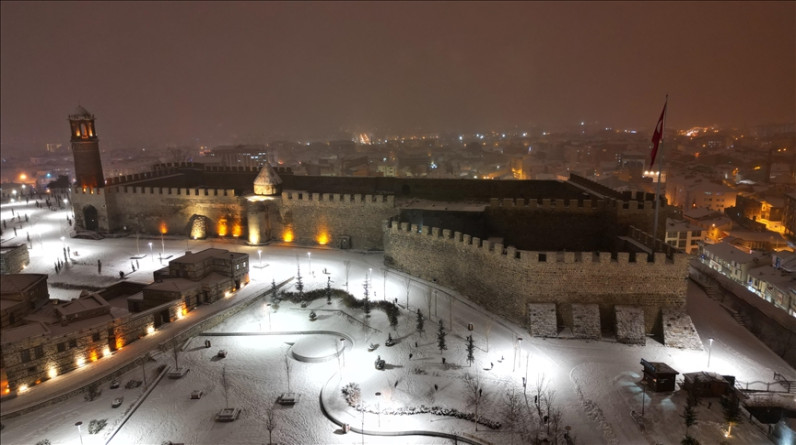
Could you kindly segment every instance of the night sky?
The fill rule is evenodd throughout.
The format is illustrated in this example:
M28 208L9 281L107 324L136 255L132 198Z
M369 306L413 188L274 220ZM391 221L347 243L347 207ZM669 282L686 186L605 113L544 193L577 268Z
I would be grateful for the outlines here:
M0 104L2 153L20 150L43 150L46 143L68 143L68 116L79 103L97 116L98 133L105 148L193 144L262 143L279 138L299 139L333 137L363 131L379 135L418 132L470 132L528 127L556 129L584 121L607 127L652 130L667 92L670 96L669 127L718 124L739 126L796 121L796 2L586 2L438 2L428 3L196 2L5 2L0 3L2 58Z

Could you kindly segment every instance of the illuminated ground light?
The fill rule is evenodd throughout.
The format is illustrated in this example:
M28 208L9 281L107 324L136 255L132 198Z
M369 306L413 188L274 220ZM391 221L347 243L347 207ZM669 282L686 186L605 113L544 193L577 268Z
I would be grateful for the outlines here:
M84 357L81 356L76 358L76 366L79 368L83 367L85 365L85 361Z
M329 240L329 238L328 234L324 232L319 235L317 239L318 244L323 245L324 245L328 244Z
M116 338L115 345L117 350L121 350L124 345L124 342L122 338Z
M228 224L226 218L222 218L218 221L217 228L217 232L218 236L226 236L229 232L228 228Z
M103 357L108 357L111 355L111 351L109 347L107 346L103 348Z
M167 226L165 222L161 222L159 228L160 233L162 234L166 234L167 232Z
M19 387L18 391L19 393L23 393L27 391L29 388L27 384L21 384Z
M52 379L53 378L54 378L58 375L57 370L54 366L51 366L48 371L48 377Z
M242 233L242 229L243 229L241 224L237 222L233 224L232 229L232 236L238 238L236 237L240 237Z
M292 230L288 229L283 234L283 238L284 242L292 242L294 238L294 235Z
M92 350L89 357L90 361L93 362L97 361L98 359L99 358L97 353L96 350Z
M153 325L149 325L146 330L147 334L150 335L154 333L155 331L155 329Z

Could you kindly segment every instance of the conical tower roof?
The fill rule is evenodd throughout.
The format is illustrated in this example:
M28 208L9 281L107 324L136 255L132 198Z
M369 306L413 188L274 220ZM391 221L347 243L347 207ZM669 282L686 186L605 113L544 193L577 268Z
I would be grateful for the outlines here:
M78 105L74 112L70 115L70 118L75 120L80 119L86 118L91 119L93 118L93 115L83 107L79 105Z
M281 193L281 187L282 181L278 174L275 172L270 163L266 162L257 176L254 181L254 193L260 195L277 195Z

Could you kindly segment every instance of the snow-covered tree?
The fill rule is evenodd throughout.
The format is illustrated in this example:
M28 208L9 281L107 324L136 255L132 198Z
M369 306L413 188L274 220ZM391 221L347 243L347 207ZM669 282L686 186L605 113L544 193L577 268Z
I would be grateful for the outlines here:
M728 426L726 437L731 437L732 427L742 422L742 420L738 398L733 394L728 397L724 397L721 402L724 419L727 422Z
M302 277L300 271L300 266L298 266L297 270L297 274L296 281L297 279L296 288L299 292L299 296L302 297L303 295L304 286L303 284Z
M367 280L363 283L364 293L363 310L367 318L368 316L369 318L371 309L370 306L369 293L368 284Z
M420 309L418 309L416 314L416 331L420 334L422 335L424 331L424 321L425 319Z
M467 360L471 366L474 361L475 359L474 356L474 349L475 351L474 342L472 336L473 335L471 335L467 337L466 351L467 351Z
M332 294L331 287L331 277L327 277L327 285L325 293L327 298L327 304L330 305L332 304L331 298Z
M441 320L439 321L438 334L437 332L438 348L441 353L447 349L446 340L446 334L444 326Z

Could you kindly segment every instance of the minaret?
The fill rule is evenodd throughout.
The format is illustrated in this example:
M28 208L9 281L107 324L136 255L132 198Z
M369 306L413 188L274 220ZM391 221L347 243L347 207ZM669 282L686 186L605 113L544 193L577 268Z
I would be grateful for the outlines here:
M91 188L104 187L104 179L101 162L97 135L94 124L95 117L80 105L73 114L69 116L71 131L71 148L73 153L75 168L75 177L77 185L83 188Z

